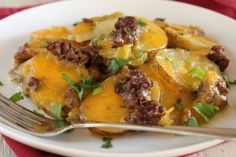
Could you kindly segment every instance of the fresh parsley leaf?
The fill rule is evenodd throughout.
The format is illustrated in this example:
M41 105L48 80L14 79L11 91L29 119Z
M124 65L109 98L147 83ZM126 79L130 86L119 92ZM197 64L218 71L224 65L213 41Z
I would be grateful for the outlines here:
M116 72L121 68L129 62L123 59L112 59L110 64L108 68L108 70L112 72Z
M104 137L103 140L104 144L100 147L107 149L113 147L112 142L111 144L112 138L108 137Z
M0 80L0 86L3 86L4 85Z
M100 87L94 89L92 94L95 95L96 95L102 92L102 88Z
M187 120L189 121L185 122L185 126L198 127L198 123L196 118L193 116L189 119Z
M17 102L24 99L24 98L21 92L18 92L14 94L8 99L11 100L13 102Z
M85 88L86 89L93 89L97 88L101 86L100 83L94 83L93 80L93 76L90 76L85 79L81 81L79 81L81 82L77 84L66 74L62 74L62 78L66 81L77 94L80 100L82 100Z
M207 71L199 67L196 67L192 68L189 72L189 74L193 77L195 77L199 79L199 80L203 80L207 72Z
M236 85L236 80L232 81L230 81L228 76L227 75L223 75L223 77L226 83L227 87L228 88L233 85Z
M46 116L44 115L43 114L38 112L37 110L33 110L33 112L39 116L44 117Z
M54 116L56 120L63 120L62 116L61 118L62 105L58 103L56 103L51 106L51 111Z
M56 120L55 125L56 128L61 128L65 126L65 121L63 120Z
M137 21L138 25L139 25L143 27L147 25L143 20L139 19Z
M163 54L164 59L172 63L173 69L176 70L178 69L178 64L175 62L173 60L170 56L165 54L164 56Z
M193 105L193 109L197 112L203 117L206 122L208 122L210 118L212 118L219 109L220 108L211 104L201 103L197 103Z
M91 41L93 42L91 43L95 46L97 46L98 42L99 41L103 40L105 38L105 34L102 34L98 36L94 36Z
M184 105L180 103L176 103L178 104L175 104L175 108L178 110L182 110L184 107Z

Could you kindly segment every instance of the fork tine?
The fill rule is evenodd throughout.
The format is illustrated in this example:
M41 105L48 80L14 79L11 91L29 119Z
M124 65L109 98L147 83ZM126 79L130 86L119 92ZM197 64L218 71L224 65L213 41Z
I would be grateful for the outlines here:
M24 121L23 121L20 119L16 117L12 116L13 115L8 113L10 112L7 112L3 109L1 107L0 111L0 115L2 118L7 120L11 122L11 123L24 128L28 130L33 130L34 127L30 125Z
M13 116L18 118L26 122L31 124L32 125L36 125L34 124L40 125L43 123L41 122L36 120L31 118L32 117L28 117L28 116L23 114L20 112L17 111L19 110L16 110L9 105L5 103L6 102L0 100L0 108L9 113Z
M2 100L6 104L24 115L28 116L26 117L31 117L31 118L36 120L38 121L47 122L48 120L48 118L45 118L38 115L34 113L28 109L21 106L11 101L4 96L0 93L0 100Z

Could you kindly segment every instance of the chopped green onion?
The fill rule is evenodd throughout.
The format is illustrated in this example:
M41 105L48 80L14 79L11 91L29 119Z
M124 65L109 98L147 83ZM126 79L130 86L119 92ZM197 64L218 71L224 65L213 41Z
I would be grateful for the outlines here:
M198 127L198 123L196 118L193 116L189 119L187 119L189 120L185 122L185 126Z
M0 86L3 86L4 85L0 80Z
M143 27L147 25L143 20L139 19L137 21L138 25L139 25Z
M228 88L233 85L236 85L236 80L232 81L230 81L228 76L227 75L223 75L223 77L225 81Z
M212 104L201 103L197 103L193 105L193 109L203 117L206 122L208 122L210 118L212 118L219 109L219 107L217 106L212 105Z
M102 92L102 88L100 87L94 89L92 94L95 95L96 95Z
M13 102L17 102L24 99L23 94L22 96L22 92L18 92L14 94L8 99L11 100Z
M62 105L60 104L56 103L51 106L51 111L54 116L56 120L63 120L62 116L61 118Z
M121 68L129 62L123 59L112 59L110 64L108 68L108 70L112 72L116 72Z
M108 137L104 137L103 140L104 144L100 147L107 149L113 147L112 142L111 144L112 138Z
M178 110L182 110L184 107L184 105L180 103L176 103L178 104L175 104L175 108Z
M203 80L207 72L207 71L199 67L196 67L192 68L189 72L189 74L193 77L195 77L199 79L199 80Z

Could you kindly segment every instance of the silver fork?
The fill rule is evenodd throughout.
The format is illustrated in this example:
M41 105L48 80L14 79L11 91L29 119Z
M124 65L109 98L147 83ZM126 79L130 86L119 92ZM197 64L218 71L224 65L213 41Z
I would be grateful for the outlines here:
M143 126L131 124L115 123L86 122L82 122L75 124L70 124L69 122L59 121L41 116L11 101L5 97L0 93L0 120L5 123L9 125L26 133L31 134L36 136L45 137L55 136L74 128L92 128L96 127L125 129L126 130L140 131L161 133L170 134L187 135L202 136L207 137L218 138L228 140L236 140L236 129L230 128L219 128L197 127L171 126L170 127L154 126ZM58 129L57 124L63 122L63 127L59 128Z

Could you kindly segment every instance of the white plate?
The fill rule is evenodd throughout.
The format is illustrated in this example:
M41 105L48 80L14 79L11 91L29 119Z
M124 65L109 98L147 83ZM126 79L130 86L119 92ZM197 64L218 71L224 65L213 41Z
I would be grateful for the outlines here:
M35 30L51 26L70 25L84 17L88 17L106 14L116 11L122 11L127 14L147 17L153 19L156 17L163 17L174 23L197 25L202 26L209 36L217 40L228 48L230 52L229 56L231 60L230 67L228 68L231 78L236 78L236 74L233 67L236 67L236 53L235 39L236 35L236 22L232 19L208 10L193 6L171 1L145 0L80 0L76 1L64 1L41 6L21 12L0 21L0 79L5 85L0 87L0 91L7 96L9 96L19 90L10 81L7 73L13 64L13 55L19 46L25 43L30 37L30 33ZM42 138L31 136L9 127L0 122L0 131L4 134L16 140L36 148L58 154L70 156L120 156L129 155L129 157L136 156L174 156L186 154L214 145L221 142L221 140L215 140L204 138L185 136L171 136L146 133L133 134L122 136L113 140L113 149L101 149L102 140L97 137L91 136L87 130L78 130L70 134L66 134L51 138ZM236 127L235 119L234 115L235 111L235 105L236 99L232 96L236 94L234 88L229 95L231 107L224 116L218 115L211 125L230 127ZM20 103L32 109L30 100L25 100Z

